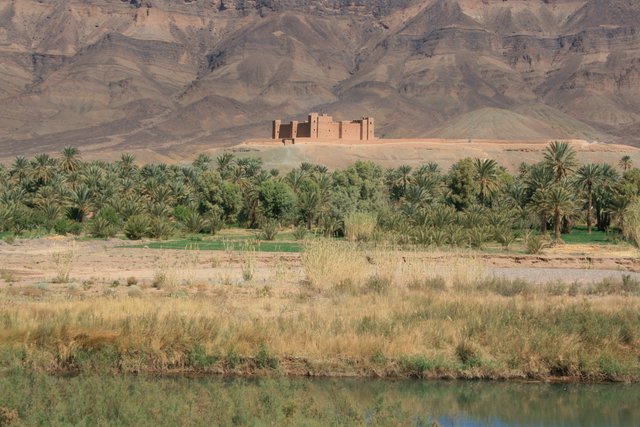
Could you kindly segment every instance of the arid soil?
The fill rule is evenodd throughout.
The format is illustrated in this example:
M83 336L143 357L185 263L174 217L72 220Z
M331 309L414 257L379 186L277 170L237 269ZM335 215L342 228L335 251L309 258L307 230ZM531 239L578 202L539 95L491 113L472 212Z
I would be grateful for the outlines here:
M637 354L639 264L637 251L624 246L598 247L568 245L549 249L541 255L454 251L412 252L348 246L338 242L317 240L301 254L236 252L168 251L123 246L131 243L119 240L102 241L65 238L41 238L0 244L0 303L4 328L0 332L0 348L5 366L55 373L188 373L238 375L278 375L443 378L637 382L640 377ZM490 275L527 281L493 280Z
M521 162L534 163L542 160L544 152L550 141L546 140L519 141L454 139L381 139L372 142L360 143L340 141L315 141L298 139L295 145L283 145L280 141L268 140L252 140L224 150L240 156L258 157L262 159L266 167L274 167L285 170L297 167L302 161L325 165L332 168L343 168L359 160L369 160L386 167L396 167L403 164L414 166L435 162L445 169L457 161L466 157L491 158L512 171L516 171ZM593 162L598 163L605 162L615 166L624 155L630 156L634 164L640 164L640 149L626 145L589 143L583 140L568 141L576 151L579 161L585 163ZM223 150L213 150L214 155Z
M177 283L188 282L195 285L220 284L243 284L243 269L250 268L253 273L252 284L272 285L276 282L296 287L304 278L301 255L286 253L164 250L145 248L128 248L133 242L114 239L106 241L96 240L76 241L70 238L48 237L48 238L16 240L12 245L0 241L0 286L10 286L16 289L25 288L46 284L47 288L64 287L69 285L56 284L56 276L66 267L64 260L70 257L69 268L69 282L79 286L83 284L95 285L92 291L97 292L111 286L115 289L126 287L128 279L141 286L151 286L159 274L169 275ZM456 253L456 256L471 257L486 264L488 274L510 278L520 278L533 283L561 282L570 283L576 281L582 283L595 282L609 277L618 278L624 273L640 277L640 259L636 250L623 247L606 247L595 245L565 245L547 249L541 255L476 253L472 252ZM418 255L445 263L451 254L446 252L429 251Z

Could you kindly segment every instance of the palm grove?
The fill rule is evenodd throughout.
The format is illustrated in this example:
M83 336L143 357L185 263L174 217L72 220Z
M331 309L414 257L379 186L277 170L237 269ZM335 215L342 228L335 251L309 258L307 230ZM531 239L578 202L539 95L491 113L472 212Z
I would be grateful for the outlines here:
M465 246L480 247L487 242L496 241L506 247L519 237L548 235L558 241L577 224L586 224L587 230L618 231L635 241L635 229L640 221L636 200L640 194L640 169L634 168L628 155L617 164L578 164L575 153L567 143L553 142L546 148L542 162L521 165L517 174L511 174L492 159L462 159L445 172L434 162L415 168L403 166L386 170L371 162L358 162L342 170L329 171L327 167L305 163L283 175L277 169L265 170L257 158L238 158L227 152L214 159L200 154L191 165L146 164L140 167L132 155L124 154L117 162L83 161L77 148L67 147L57 158L42 153L31 159L19 157L8 167L0 166L0 231L18 235L30 230L88 235L103 238L124 234L128 239L167 238L179 233L214 233L224 226L237 225L252 228L294 226L328 236L347 236L359 239L382 239L404 244ZM349 229L363 230L354 235Z

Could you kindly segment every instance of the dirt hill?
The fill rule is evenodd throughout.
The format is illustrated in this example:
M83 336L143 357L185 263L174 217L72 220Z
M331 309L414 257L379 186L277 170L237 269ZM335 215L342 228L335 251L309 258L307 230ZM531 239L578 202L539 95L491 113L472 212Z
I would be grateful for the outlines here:
M268 136L271 118L302 118L310 110L324 111L340 118L376 117L378 136L501 139L579 138L594 141L640 144L640 3L632 0L120 0L4 0L0 6L0 158L43 151L56 151L65 145L75 145L92 154L145 150L150 159L182 159L206 148L232 145L247 139Z

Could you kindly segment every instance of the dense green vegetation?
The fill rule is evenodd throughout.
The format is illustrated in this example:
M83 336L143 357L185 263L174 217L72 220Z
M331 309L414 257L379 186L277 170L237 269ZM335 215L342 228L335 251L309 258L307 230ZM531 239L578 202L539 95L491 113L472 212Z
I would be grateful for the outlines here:
M42 153L31 159L18 156L12 165L0 168L0 231L18 235L31 231L80 234L101 238L122 235L134 240L146 237L164 239L183 233L215 233L223 227L232 224L263 229L261 240L273 240L279 226L294 226L328 236L345 236L351 240L380 240L423 245L481 247L492 240L507 248L518 236L527 239L540 232L545 236L550 230L557 241L569 235L576 225L585 225L586 233L622 231L634 241L640 214L636 200L640 194L640 169L633 168L628 158L622 158L617 168L607 164L577 164L575 153L567 143L551 143L540 164L523 164L514 176L491 159L463 159L446 171L431 162L413 170L409 165L385 170L372 162L358 162L343 170L329 171L326 167L306 163L283 175L277 170L266 171L256 158L237 158L226 152L214 160L202 154L190 165L148 164L140 167L133 156L125 154L117 162L83 161L77 149L68 146L57 159ZM532 250L539 246L533 241Z

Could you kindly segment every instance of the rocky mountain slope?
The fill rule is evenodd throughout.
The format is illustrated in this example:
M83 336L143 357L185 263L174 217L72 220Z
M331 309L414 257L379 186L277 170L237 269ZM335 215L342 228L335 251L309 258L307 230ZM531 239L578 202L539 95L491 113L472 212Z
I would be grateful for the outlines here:
M170 158L184 158L205 147L225 145L269 135L271 118L302 118L311 109L346 118L374 115L379 136L520 139L572 138L640 144L640 2L634 0L114 0L6 0L0 3L0 150L6 155L56 150L69 144L95 151L118 152L134 148Z

